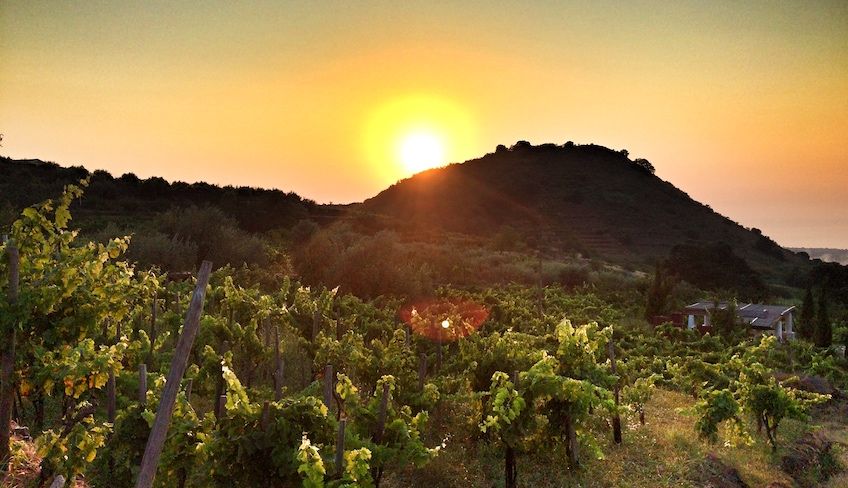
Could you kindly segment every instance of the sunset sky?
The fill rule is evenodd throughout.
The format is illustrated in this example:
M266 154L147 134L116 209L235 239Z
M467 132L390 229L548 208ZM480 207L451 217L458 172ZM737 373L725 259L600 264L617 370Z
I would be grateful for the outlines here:
M0 131L5 135L0 154L16 158L38 158L69 165L178 180L280 188L323 202L358 202L424 166L474 158L515 141L597 143L651 160L658 175L743 225L759 228L783 245L848 247L848 1L750 2L322 2L48 2L3 0L0 4Z

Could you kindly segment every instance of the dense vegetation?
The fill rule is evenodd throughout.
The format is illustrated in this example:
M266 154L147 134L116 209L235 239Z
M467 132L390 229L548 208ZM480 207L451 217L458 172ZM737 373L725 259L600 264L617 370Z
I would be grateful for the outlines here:
M341 271L310 277L328 286L307 286L285 273L276 278L252 269L218 268L206 290L204 311L158 468L156 486L448 486L465 484L437 463L442 455L464 461L479 452L501 466L482 477L499 486L516 487L529 474L521 465L561 451L563 458L546 474L560 486L580 476L582 468L604 457L607 438L626 444L661 413L647 409L657 391L678 391L693 398L694 433L708 442L781 447L788 419L808 420L812 406L829 400L829 392L807 392L801 378L813 375L841 388L848 386L848 362L831 347L817 347L805 341L779 343L772 337L753 337L731 324L718 334L702 336L666 325L652 329L642 319L648 289L661 290L666 308L692 291L680 286L649 286L651 280L623 279L604 287L604 267L587 266L585 280L567 283L568 272L553 273L559 280L486 286L484 282L407 287L401 275L386 276L326 262ZM58 199L27 208L9 228L9 239L0 248L0 314L5 358L12 358L1 380L16 423L31 426L41 458L40 481L58 473L97 486L131 486L136 476L194 286L193 278L135 266L124 260L130 243L124 238L88 242L69 228L72 207L83 191L73 185ZM843 271L835 267L820 278L829 299L819 299L814 321L840 330ZM350 263L375 252L395 263L410 256L383 252L406 245L397 236L358 236L380 248L361 250L326 237L330 252L350 251ZM366 300L332 285L337 278L373 285ZM26 463L26 443L12 441L12 467ZM386 279L396 279L403 295L377 286ZM13 293L12 261L19 263L18 294ZM173 214L172 225L184 225L182 214ZM544 272L528 271L526 280L544 276ZM691 472L674 481L693 483ZM414 273L415 260L400 271ZM294 262L309 264L309 253Z

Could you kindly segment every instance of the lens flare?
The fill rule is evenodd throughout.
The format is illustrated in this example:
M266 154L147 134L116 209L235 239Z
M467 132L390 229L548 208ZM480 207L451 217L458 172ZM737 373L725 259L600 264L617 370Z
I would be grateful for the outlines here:
M432 299L418 301L405 305L399 312L399 316L410 328L415 333L436 342L452 342L468 336L478 330L489 316L489 311L482 305L471 300L455 299Z

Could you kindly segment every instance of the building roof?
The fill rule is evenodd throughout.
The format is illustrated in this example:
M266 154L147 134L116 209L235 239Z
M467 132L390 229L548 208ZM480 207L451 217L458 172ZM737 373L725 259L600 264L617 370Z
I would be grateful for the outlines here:
M794 312L795 306L759 304L750 303L737 306L737 316L755 328L772 329L775 325L785 314ZM717 302L703 300L690 305L686 307L685 312L699 314L711 314L711 311L716 309L725 310L728 306L728 302Z

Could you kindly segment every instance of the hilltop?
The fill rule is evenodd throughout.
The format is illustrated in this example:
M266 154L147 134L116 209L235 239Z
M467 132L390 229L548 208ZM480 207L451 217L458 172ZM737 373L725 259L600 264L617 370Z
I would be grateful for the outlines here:
M809 262L806 257L784 249L756 229L748 229L691 198L672 184L655 176L653 166L644 159L631 160L627 151L616 151L599 145L547 144L536 146L522 141L509 148L500 145L495 152L473 160L423 172L399 182L362 204L368 211L387 216L394 227L411 235L444 231L489 236L505 230L513 231L532 246L546 253L576 252L645 269L672 254L688 260L694 257L716 258L709 265L731 265L739 257L773 284L786 284L788 277Z

